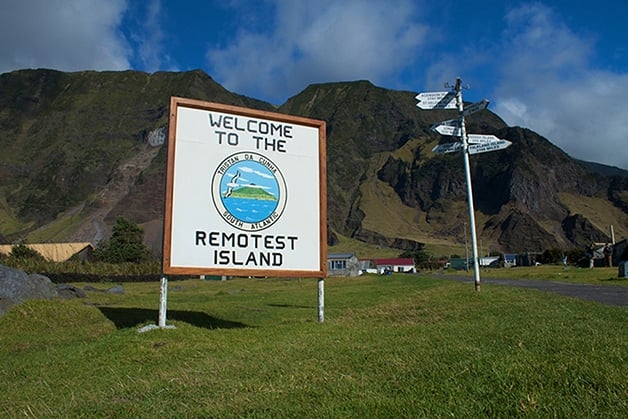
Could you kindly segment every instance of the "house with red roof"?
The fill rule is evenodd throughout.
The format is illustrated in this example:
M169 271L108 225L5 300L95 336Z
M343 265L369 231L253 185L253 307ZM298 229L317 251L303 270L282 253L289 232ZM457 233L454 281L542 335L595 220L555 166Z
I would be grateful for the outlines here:
M387 272L410 273L416 273L416 269L413 258L385 258L383 259L375 259L374 262L376 266L378 274L383 274Z

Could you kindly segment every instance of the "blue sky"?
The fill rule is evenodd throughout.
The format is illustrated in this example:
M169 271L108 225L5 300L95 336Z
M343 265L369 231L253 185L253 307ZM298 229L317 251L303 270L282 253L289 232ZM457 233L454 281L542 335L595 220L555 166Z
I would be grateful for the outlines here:
M575 158L604 163L628 169L628 108L625 104L628 93L628 33L626 26L628 4L625 0L571 1L337 0L204 0L0 0L0 73L25 68L51 68L65 71L96 70L186 71L200 68L229 90L279 105L312 83L359 80L366 79L380 87L417 92L441 90L444 82L453 83L458 75L472 88L464 91L465 101L491 100L489 108L512 126L524 126L541 134Z

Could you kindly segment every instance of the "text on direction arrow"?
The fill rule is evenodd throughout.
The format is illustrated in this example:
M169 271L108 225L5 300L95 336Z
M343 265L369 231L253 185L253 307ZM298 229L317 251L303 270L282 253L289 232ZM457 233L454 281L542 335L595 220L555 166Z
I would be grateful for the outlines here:
M470 144L484 144L497 141L505 141L493 135L475 134L468 134L467 137L467 142Z
M456 142L454 143L450 143L440 144L436 146L432 149L432 152L440 154L457 152L463 149L463 144L460 142Z
M427 92L419 93L415 98L419 101L416 106L422 109L457 109L456 98L456 93L448 91L442 91L440 92Z
M481 144L472 144L468 146L468 150L469 154L476 154L493 151L504 149L508 147L513 143L507 140L499 140L495 141Z
M438 123L432 124L430 127L431 130L436 130L437 127L442 126L446 126L459 127L460 123L459 119L449 119L451 120L446 120Z
M430 126L430 130L437 132L442 135L451 136L461 136L460 122L459 119L449 119L451 120L446 120Z
M483 99L480 101L472 104L468 106L463 109L463 116L467 116L482 110L486 109L489 103L488 99Z
M437 125L431 129L435 131L442 135L447 136L455 136L460 137L462 134L461 128L459 127L447 125Z

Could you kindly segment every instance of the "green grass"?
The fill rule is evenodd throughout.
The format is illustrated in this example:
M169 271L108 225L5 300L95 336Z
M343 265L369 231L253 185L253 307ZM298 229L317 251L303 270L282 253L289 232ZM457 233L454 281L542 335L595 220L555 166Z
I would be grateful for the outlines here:
M404 252L402 250L389 248L368 243L341 235L337 233L338 243L333 246L328 246L328 253L351 253L356 255L360 259L397 257Z
M31 223L20 222L16 217L12 209L7 202L6 197L8 188L4 187L0 187L0 230L4 235L12 234L23 229L30 227L33 224Z
M618 277L618 267L598 267L591 269L572 266L552 265L543 265L536 267L491 268L481 269L480 274L481 278L531 279L540 280L547 280L571 283L577 283L601 285L619 285L628 286L628 279ZM473 278L473 271L442 270L442 274L465 275Z
M479 294L466 284L426 276L396 275L326 279L325 323L317 323L316 280L254 279L170 281L168 299L168 322L177 328L138 333L139 326L158 321L159 283L124 283L125 295L92 292L83 300L30 301L19 305L0 318L0 417L437 417L615 417L628 410L628 333L625 308L607 306L524 289L485 285Z
M82 222L83 218L80 212L75 210L71 210L57 215L55 221L47 224L35 230L28 233L27 238L28 242L33 243L46 243L63 242L68 233Z

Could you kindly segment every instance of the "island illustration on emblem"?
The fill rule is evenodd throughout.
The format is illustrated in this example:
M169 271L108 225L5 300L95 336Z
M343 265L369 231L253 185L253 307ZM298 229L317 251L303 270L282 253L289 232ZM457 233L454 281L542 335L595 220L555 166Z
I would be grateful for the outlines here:
M231 156L223 161L214 175L214 203L225 221L238 228L246 230L256 230L268 227L279 218L285 204L285 183L282 175L276 165L266 158L256 153L241 153Z

